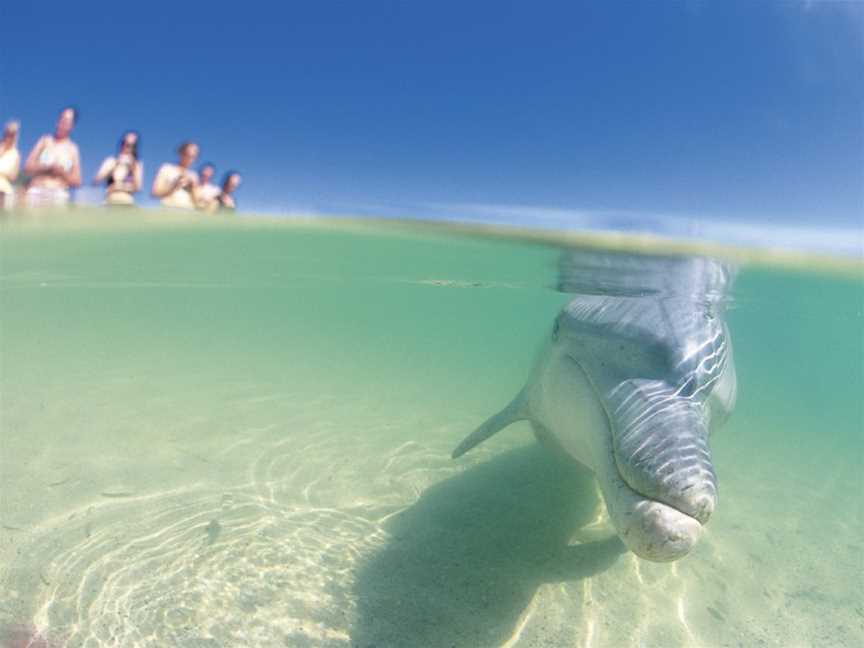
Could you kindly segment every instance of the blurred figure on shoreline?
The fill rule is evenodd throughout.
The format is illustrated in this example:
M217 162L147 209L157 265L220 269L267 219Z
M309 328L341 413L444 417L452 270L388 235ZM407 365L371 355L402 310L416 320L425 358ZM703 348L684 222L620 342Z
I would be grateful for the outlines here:
M225 212L232 212L236 211L236 203L232 195L240 185L242 179L238 171L233 170L229 170L223 177L220 194L217 196L218 210Z
M215 172L215 166L211 163L207 162L199 167L199 182L195 192L195 201L198 209L209 213L213 213L218 205L217 200L220 193L220 188L211 182Z
M8 210L14 206L14 184L18 176L20 167L20 154L17 147L19 125L17 121L11 120L6 123L0 143L0 210Z
M28 156L24 166L24 173L31 177L25 196L28 207L60 207L68 205L70 196L69 190L81 186L79 149L69 136L77 121L78 111L73 107L66 107L60 113L53 135L42 135Z
M185 141L177 148L178 158L178 164L165 163L161 165L154 179L151 190L153 197L160 199L162 206L177 209L192 210L196 208L194 193L198 182L198 176L190 168L197 158L199 151L198 145L190 141Z
M115 205L130 206L134 205L134 194L141 190L143 171L143 166L139 157L140 136L137 131L131 130L124 133L119 142L117 156L109 156L103 161L92 183L97 184L105 183L106 196L105 205Z

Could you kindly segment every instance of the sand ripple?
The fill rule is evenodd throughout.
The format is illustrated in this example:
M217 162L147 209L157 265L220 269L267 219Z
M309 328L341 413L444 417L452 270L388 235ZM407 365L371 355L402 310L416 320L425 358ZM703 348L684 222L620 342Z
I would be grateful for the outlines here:
M377 523L364 517L364 511L279 507L249 492L229 492L220 494L188 493L151 499L145 504L114 507L102 514L91 513L80 529L79 541L60 549L42 569L42 577L48 584L34 622L53 643L66 646L113 646L344 645L348 640L348 626L353 608L350 593L352 568L358 557L368 552L385 537ZM56 534L32 550L47 553L46 543L57 542Z

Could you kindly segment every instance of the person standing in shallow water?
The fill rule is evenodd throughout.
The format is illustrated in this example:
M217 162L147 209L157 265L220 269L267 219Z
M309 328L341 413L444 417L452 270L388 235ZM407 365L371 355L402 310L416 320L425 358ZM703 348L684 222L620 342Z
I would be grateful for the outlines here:
M158 170L151 189L153 197L160 199L163 206L175 209L194 210L196 206L194 194L198 181L198 176L190 168L197 158L199 153L198 145L190 141L185 141L177 148L178 158L178 164L165 163Z
M194 192L197 209L210 213L214 212L218 205L217 200L220 193L220 188L211 182L215 172L215 168L213 164L208 162L199 167L199 182Z
M236 211L236 203L232 194L239 186L242 180L238 171L228 171L223 178L222 187L221 192L217 198L219 211L232 212Z
M11 209L14 205L14 184L19 174L20 162L20 154L17 147L19 128L19 123L13 120L6 123L0 143L0 210Z
M103 162L94 179L94 184L100 184L104 182L106 186L105 205L134 206L134 194L140 191L142 183L143 167L139 157L140 135L135 131L127 131L122 137L119 144L117 156L109 156Z
M73 107L67 107L61 111L53 135L43 135L32 149L25 162L24 173L31 177L25 197L27 205L33 207L62 207L68 205L70 197L70 190L81 185L79 149L69 136L77 121L78 111Z

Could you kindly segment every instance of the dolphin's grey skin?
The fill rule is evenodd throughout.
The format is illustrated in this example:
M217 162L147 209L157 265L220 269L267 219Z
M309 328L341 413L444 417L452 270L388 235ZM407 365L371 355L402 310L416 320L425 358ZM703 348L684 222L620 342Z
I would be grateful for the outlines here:
M725 420L735 405L736 378L728 329L724 319L724 309L734 272L728 267L712 259L573 252L563 255L559 270L559 290L577 294L560 312L527 384L508 406L485 422L452 452L455 459L515 420L530 420L539 441L566 453L595 472L613 525L625 544L640 557L656 561L673 561L689 553L716 505L717 490L708 441L709 433Z

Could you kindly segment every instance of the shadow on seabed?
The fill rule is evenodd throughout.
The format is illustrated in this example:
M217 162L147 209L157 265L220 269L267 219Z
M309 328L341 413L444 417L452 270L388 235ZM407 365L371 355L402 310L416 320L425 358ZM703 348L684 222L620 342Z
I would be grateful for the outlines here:
M575 545L568 544L574 533L594 519L599 501L591 472L552 454L537 444L511 450L428 489L413 506L391 519L386 526L391 536L388 543L359 568L355 586L358 616L351 643L358 648L405 645L436 647L499 645L511 635L539 586L544 583L581 580L608 569L626 549L617 537Z

